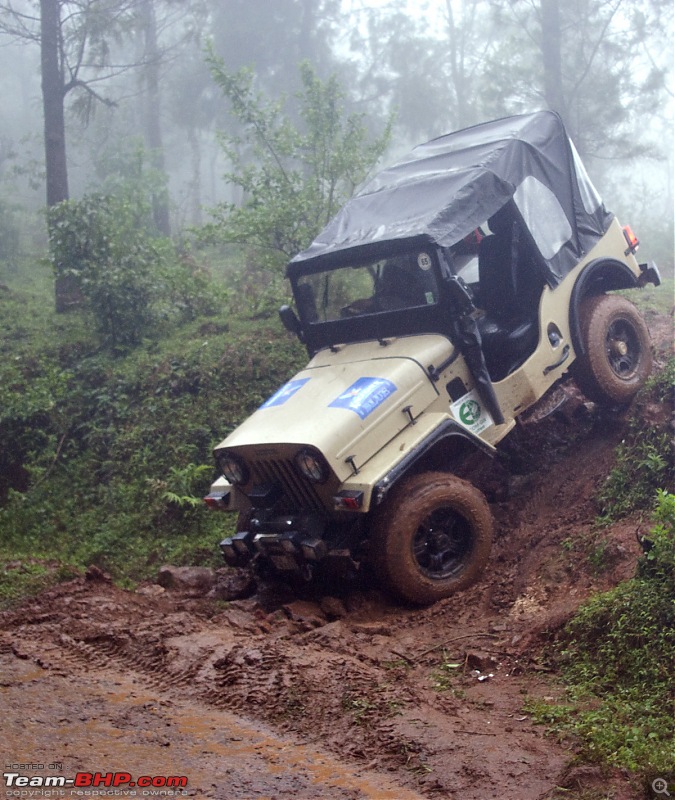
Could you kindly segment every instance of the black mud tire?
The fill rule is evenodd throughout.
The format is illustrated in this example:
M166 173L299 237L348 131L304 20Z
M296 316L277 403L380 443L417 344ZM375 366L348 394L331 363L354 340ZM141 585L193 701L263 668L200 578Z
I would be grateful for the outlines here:
M580 309L580 325L585 354L578 357L573 368L575 381L584 394L590 399L602 405L621 405L629 403L645 383L651 372L653 361L649 333L643 318L633 304L623 297L612 295L600 295L583 299Z
M484 495L473 485L452 475L440 472L426 472L409 478L394 489L382 508L375 511L371 532L371 561L383 588L399 598L417 605L431 604L471 585L480 575L488 560L492 541L493 519Z

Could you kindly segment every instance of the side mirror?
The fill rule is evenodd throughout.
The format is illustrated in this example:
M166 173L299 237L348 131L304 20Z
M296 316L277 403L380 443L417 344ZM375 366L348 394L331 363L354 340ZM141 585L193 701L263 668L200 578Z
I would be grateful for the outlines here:
M283 305L279 310L279 316L284 327L288 332L295 334L302 342L303 335L302 326L300 321L291 307L287 305Z

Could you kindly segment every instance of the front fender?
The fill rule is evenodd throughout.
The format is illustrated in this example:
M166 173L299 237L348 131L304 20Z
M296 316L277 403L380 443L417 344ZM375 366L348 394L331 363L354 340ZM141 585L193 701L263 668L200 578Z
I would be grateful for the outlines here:
M467 441L472 445L491 456L495 453L496 449L469 431L456 421L448 418L412 450L375 484L372 497L371 504L379 505L385 498L387 494L396 483L408 474L414 466L442 441L455 437L459 437Z

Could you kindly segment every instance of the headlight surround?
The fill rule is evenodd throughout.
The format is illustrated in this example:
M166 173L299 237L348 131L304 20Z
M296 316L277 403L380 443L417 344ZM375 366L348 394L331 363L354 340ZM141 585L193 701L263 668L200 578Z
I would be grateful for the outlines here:
M217 454L216 459L219 468L223 476L233 485L243 485L247 483L250 475L248 467L241 457L230 452L225 451Z
M314 483L323 483L329 478L329 468L323 456L317 451L310 448L304 448L295 455L294 461L297 468L303 477Z

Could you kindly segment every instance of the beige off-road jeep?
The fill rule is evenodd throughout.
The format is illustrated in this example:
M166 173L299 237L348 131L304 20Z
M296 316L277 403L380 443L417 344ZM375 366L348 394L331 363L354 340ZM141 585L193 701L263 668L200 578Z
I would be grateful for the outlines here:
M473 449L491 453L516 425L516 418L532 407L570 370L588 398L610 406L628 403L649 376L652 360L648 330L633 304L609 291L659 283L657 267L636 261L637 240L603 205L557 115L543 112L494 121L429 141L364 185L311 245L287 265L298 315L289 306L281 309L282 322L306 344L311 361L214 450L220 474L206 501L211 507L239 512L237 533L220 544L228 565L251 565L263 574L309 577L332 563L370 564L391 592L414 603L430 603L470 585L489 558L493 524L488 502L477 488L452 474Z

